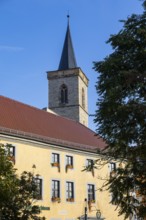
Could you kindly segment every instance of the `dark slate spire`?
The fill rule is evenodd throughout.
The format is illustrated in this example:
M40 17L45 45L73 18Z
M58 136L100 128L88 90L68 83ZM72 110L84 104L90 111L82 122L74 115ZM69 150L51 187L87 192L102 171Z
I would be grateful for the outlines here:
M72 68L76 68L77 66L76 60L73 47L70 31L69 20L69 15L67 15L68 19L68 22L66 34L63 48L60 62L58 70L66 70Z

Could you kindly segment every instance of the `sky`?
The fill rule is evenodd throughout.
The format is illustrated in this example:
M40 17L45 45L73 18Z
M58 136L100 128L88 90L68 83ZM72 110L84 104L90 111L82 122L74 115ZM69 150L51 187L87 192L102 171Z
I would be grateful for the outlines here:
M111 34L117 34L122 27L122 23L118 20L128 19L126 18L133 13L140 14L143 10L141 1L137 0L0 0L0 83L0 95L5 96L24 103L41 109L48 106L48 84L46 71L57 70L61 56L67 25L67 14L70 13L70 27L75 54L78 66L80 67L89 79L88 100L89 109L89 114L95 114L96 107L96 103L98 96L96 92L95 86L98 74L93 70L93 62L102 60L112 52L112 49L110 45L106 43ZM93 123L94 117L89 116L89 126L92 130L96 130L96 124Z

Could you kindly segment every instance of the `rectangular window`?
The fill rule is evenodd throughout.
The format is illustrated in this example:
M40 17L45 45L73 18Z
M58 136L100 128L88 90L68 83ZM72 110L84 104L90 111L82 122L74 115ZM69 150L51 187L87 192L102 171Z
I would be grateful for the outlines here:
M10 146L6 147L5 148L5 154L11 156L11 157L15 157L15 146L8 145Z
M10 162L11 160L15 165L15 146L10 145L7 147L5 147L5 153L9 158Z
M60 162L59 158L59 154L55 153L52 153L52 163L59 163Z
M94 201L95 199L95 186L92 184L88 184L88 201Z
M15 148L16 147L12 146L8 149L10 149L9 152L11 157L15 157Z
M95 173L94 168L94 161L91 159L86 159L86 171L87 171L91 172L93 177L94 177Z
M92 159L87 159L86 162L86 166L93 166L93 162L94 163Z
M66 182L66 200L70 202L73 202L74 200L74 183L72 182Z
M111 172L116 170L116 163L112 162L110 164L110 170Z
M55 198L53 199L57 198L60 198L60 181L54 180L52 180L52 199Z
M71 156L66 155L66 165L70 165L73 166L73 157Z
M35 178L35 183L37 187L36 194L35 195L35 199L40 200L42 199L42 179L38 178Z

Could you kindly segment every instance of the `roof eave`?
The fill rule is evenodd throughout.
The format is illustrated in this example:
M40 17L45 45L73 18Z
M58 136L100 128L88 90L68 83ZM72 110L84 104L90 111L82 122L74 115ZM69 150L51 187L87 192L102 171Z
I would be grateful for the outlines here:
M35 134L22 131L20 131L12 129L1 127L0 128L0 134L5 135L7 135L11 136L16 137L32 140L44 143L53 144L60 146L62 146L68 148L77 150L85 152L89 152L92 153L97 154L98 150L100 150L102 149L94 146L85 145L80 143L75 143L64 140L58 139L53 138L40 135ZM92 147L94 148L91 148Z

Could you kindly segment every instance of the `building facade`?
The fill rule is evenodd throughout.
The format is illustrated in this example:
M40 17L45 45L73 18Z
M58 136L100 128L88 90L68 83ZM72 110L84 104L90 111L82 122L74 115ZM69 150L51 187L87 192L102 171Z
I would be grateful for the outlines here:
M101 138L88 128L88 96L87 98L88 79L81 69L77 66L72 44L68 21L67 32L58 71L49 71L47 75L49 83L49 108L58 114L54 114L41 110L2 96L0 96L0 143L13 145L11 151L15 162L15 166L18 170L18 175L24 171L32 171L36 174L39 188L39 197L36 202L40 205L42 211L41 215L46 217L46 220L73 220L82 219L95 220L97 212L101 213L101 219L111 220L123 220L122 216L119 217L115 205L111 204L111 194L107 191L101 189L106 179L110 178L110 174L115 168L115 163L107 164L103 167L97 167L97 169L84 170L87 166L92 164L94 160L103 159L97 152L105 147L106 143Z
M24 170L28 171L32 171L37 175L39 173L38 180L40 196L37 202L41 207L42 211L42 216L45 216L47 220L70 220L85 219L85 208L87 208L87 213L88 219L96 219L96 214L97 210L100 210L102 219L112 220L122 219L115 210L116 207L110 203L111 199L110 193L101 189L105 179L110 178L110 172L114 169L114 165L108 164L101 169L93 169L89 171L83 171L87 165L89 165L96 159L101 157L97 152L98 149L102 149L105 147L105 143L99 136L95 136L95 133L85 126L75 121L50 113L44 111L15 101L2 96L0 96L0 142L12 144L14 146L11 151L13 155L15 163L15 167L18 169L18 173L22 173Z

